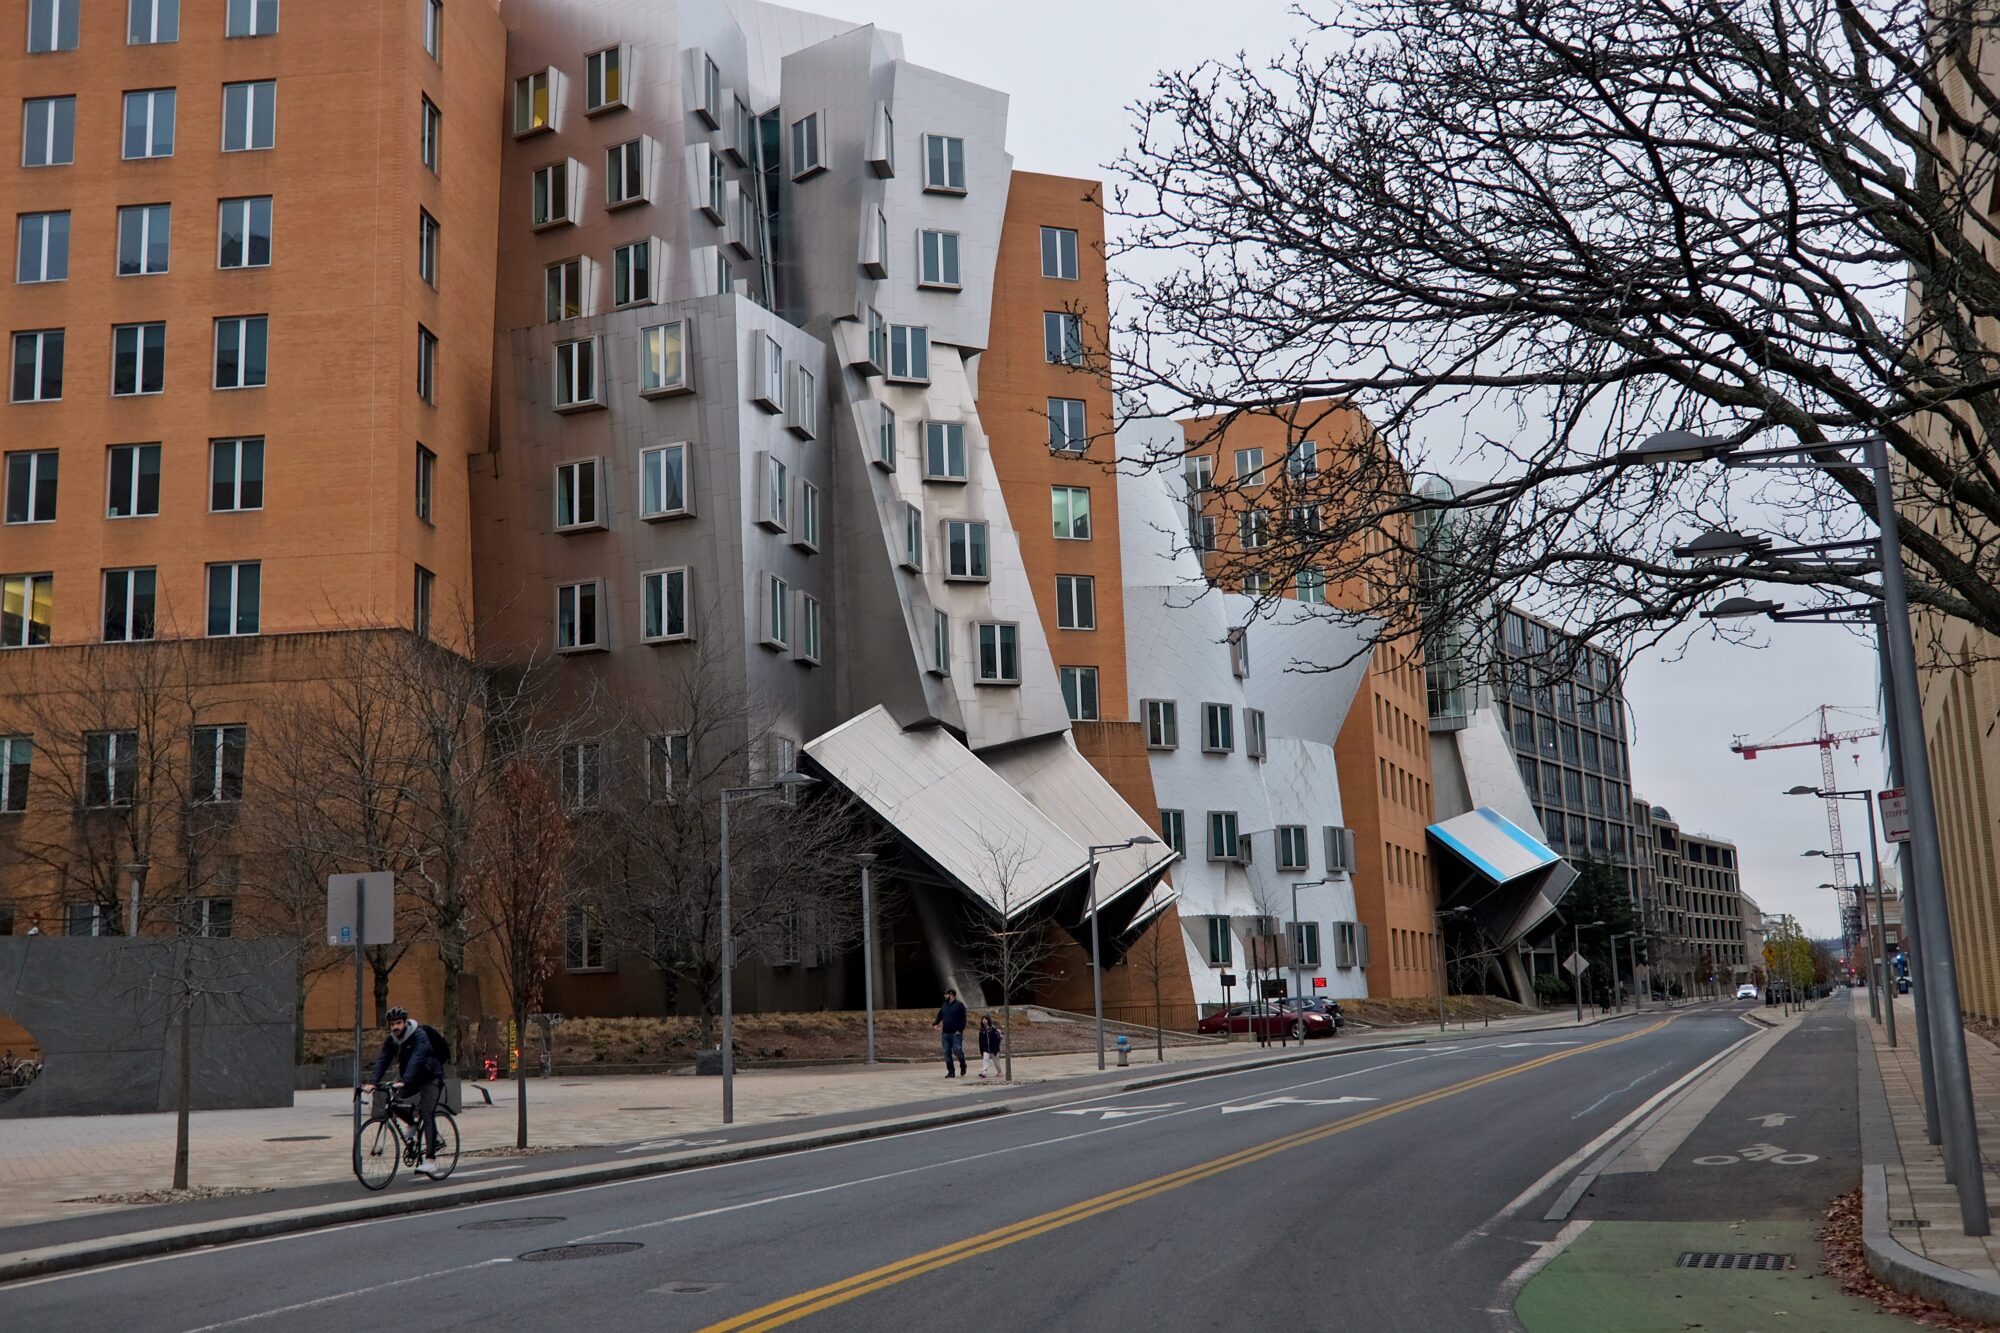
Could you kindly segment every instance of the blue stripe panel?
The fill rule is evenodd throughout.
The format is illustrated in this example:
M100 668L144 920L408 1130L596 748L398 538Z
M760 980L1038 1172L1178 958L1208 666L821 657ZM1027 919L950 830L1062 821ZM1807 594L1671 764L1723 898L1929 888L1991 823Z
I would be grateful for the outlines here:
M1560 858L1556 853L1490 807L1479 807L1472 813L1477 814L1535 857L1538 865L1546 865Z
M1445 824L1428 825L1427 833L1450 848L1486 876L1496 882L1503 882L1507 877L1493 864L1481 857L1462 841L1448 831Z
M1561 860L1559 855L1490 807L1479 807L1458 817L1429 826L1427 832L1496 883L1506 883Z

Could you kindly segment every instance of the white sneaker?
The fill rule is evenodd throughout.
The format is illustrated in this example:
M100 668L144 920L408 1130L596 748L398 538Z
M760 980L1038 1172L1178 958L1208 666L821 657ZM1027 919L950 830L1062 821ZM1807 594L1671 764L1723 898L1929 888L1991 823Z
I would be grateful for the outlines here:
M417 1173L429 1176L435 1174L438 1169L436 1161L431 1158L426 1158L417 1165L414 1169Z

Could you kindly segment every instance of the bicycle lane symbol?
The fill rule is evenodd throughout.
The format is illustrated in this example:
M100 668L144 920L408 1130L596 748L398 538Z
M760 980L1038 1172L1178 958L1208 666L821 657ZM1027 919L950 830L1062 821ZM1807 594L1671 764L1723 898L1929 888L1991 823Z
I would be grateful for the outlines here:
M1719 1154L1693 1158L1694 1165L1717 1166L1760 1161L1780 1165L1805 1165L1820 1160L1816 1154L1788 1152L1778 1146L1765 1143L1759 1143L1739 1150L1734 1154Z

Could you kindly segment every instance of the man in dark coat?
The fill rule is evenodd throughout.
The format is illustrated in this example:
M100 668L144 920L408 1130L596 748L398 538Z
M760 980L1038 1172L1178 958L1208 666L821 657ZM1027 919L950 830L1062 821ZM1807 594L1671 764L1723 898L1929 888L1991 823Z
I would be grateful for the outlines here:
M956 990L948 987L945 991L943 1003L932 1025L940 1029L942 1047L948 1078L967 1073L963 1045L963 1036L967 1021L967 1009L958 997ZM954 1057L957 1066L954 1072Z
M415 1171L428 1176L436 1170L435 1154L439 1145L435 1124L435 1110L442 1092L443 1068L422 1025L412 1020L404 1009L397 1007L388 1011L388 1033L373 1068L370 1081L361 1090L370 1094L383 1079L393 1059L399 1072L391 1088L397 1096L416 1099L418 1106L419 1123L425 1135L425 1155Z

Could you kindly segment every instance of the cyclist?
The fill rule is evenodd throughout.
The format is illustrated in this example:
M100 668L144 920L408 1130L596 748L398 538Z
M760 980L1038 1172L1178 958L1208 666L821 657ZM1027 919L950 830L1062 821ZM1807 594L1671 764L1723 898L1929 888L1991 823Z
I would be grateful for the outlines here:
M440 1143L435 1124L435 1110L442 1091L443 1070L422 1025L412 1020L404 1007L393 1007L387 1013L388 1033L371 1073L371 1079L361 1090L371 1095L383 1078L392 1059L398 1061L398 1077L389 1085L394 1094L415 1099L425 1147L423 1159L414 1169L420 1174L431 1175L437 1170L435 1156Z

